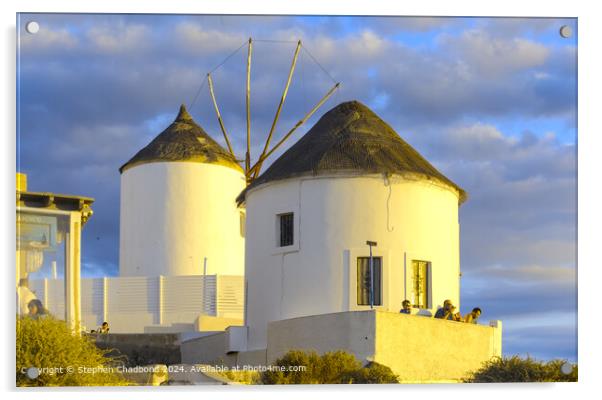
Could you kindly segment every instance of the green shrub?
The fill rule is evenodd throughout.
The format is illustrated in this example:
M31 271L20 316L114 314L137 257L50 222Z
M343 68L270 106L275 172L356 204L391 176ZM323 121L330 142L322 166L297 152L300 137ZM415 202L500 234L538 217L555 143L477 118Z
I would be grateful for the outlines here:
M298 350L292 350L276 361L274 365L279 367L300 366L306 367L306 371L292 371L270 370L260 373L260 382L264 384L310 384L321 383L318 381L320 358L314 351L308 353Z
M298 350L292 350L275 362L274 366L287 368L291 367L304 366L305 370L296 371L292 370L268 370L260 374L259 381L264 384L330 384L353 383L398 383L397 376L393 374L389 367L373 362L364 367L353 355L343 351L328 352L320 356L315 351L306 352Z
M362 364L356 359L354 355L343 351L336 351L334 352L328 352L322 355L318 364L318 373L317 378L321 381L318 383L332 384L347 383L351 383L347 377L348 377L361 370L362 370Z
M538 361L529 357L523 359L517 356L496 358L484 363L480 369L471 373L464 381L472 383L511 382L576 382L578 375L577 365L573 365L571 373L565 375L561 370L561 366L567 362L563 360L555 360L547 362Z
M25 317L16 319L16 386L118 386L130 384L119 373L107 368L114 368L118 366L117 360L107 357L105 352L97 348L93 342L87 337L74 335L64 321L49 316L37 320ZM37 378L31 379L26 372L31 366L42 370ZM93 372L89 370L85 373L82 368L96 368Z
M345 383L369 384L388 383L399 383L398 376L394 374L390 368L376 362L370 362L363 368L354 371L343 377Z

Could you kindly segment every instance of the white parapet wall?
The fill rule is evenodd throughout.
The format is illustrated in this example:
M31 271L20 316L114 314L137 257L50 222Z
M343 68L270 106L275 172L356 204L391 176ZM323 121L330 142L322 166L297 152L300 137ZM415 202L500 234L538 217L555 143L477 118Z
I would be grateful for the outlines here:
M500 321L493 321L488 325L472 324L438 319L417 315L408 315L377 310L343 312L317 315L270 322L268 327L267 348L243 350L246 341L242 337L248 327L232 327L223 332L183 341L181 345L182 363L200 363L244 367L248 365L255 367L274 364L278 359L291 350L315 351L320 354L340 350L354 354L363 364L373 361L390 367L402 383L459 382L471 372L481 367L484 362L502 355L502 330Z
M470 372L479 368L482 363L502 354L501 333L501 323L486 325L479 325L450 321L415 315L410 315L374 310L336 313L311 316L271 322L268 327L267 364L272 363L291 349L315 350L319 353L337 350L343 350L354 354L363 362L374 361L390 367L399 377L401 382L458 382Z
M244 317L244 278L240 276L212 275L190 275L192 276L126 277L113 277L81 279L81 308L83 329L89 331L100 326L104 321L108 321L111 333L151 333L196 331L203 328L203 323L199 324L199 318L207 317L212 319L212 327L219 326L223 329L230 325L242 325ZM64 303L62 280L43 279L29 282L32 290L53 315L63 315Z

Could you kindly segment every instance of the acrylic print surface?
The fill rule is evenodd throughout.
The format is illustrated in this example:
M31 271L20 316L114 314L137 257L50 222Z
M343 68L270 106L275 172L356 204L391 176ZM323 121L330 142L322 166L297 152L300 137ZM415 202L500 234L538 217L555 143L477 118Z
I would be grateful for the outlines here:
M576 216L577 19L569 18L402 17L49 14L17 14L17 141L16 386L416 383L577 381Z

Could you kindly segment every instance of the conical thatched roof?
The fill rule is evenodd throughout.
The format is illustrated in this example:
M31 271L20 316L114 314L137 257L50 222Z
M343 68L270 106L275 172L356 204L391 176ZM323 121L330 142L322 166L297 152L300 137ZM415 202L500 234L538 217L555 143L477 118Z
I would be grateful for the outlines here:
M459 192L460 203L466 199L466 192L442 174L404 140L385 122L366 106L356 100L340 104L326 113L303 137L276 160L263 174L253 181L237 199L239 203L244 202L246 192L252 188L268 182L302 176L314 176L338 172L367 173L416 174L427 179L434 179L450 186Z
M187 111L183 104L174 122L156 137L145 147L120 168L121 174L127 169L139 164L155 162L165 162L184 161L223 165L241 171L243 170L231 154L216 142L195 122Z

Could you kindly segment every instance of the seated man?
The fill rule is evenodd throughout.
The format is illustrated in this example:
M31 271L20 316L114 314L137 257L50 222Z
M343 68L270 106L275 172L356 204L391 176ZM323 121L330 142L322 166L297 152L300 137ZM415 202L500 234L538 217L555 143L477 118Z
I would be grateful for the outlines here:
M457 309L458 308L452 305L449 310L445 315L443 319L455 321L460 322L463 320L461 315L460 312L456 312Z
M477 324L477 321L481 314L481 309L477 307L474 307L471 312L465 316L464 321L464 322L468 323Z
M404 300L402 303L402 308L400 311L400 313L409 314L411 314L411 304L409 300Z
M451 300L445 300L443 307L436 312L435 317L440 319L456 321L462 321L462 318L459 312L456 312L457 308L451 303Z
M452 305L452 304L451 300L448 299L444 301L444 304L442 308L439 308L435 314L434 318L444 319L444 317L446 313L450 308Z

